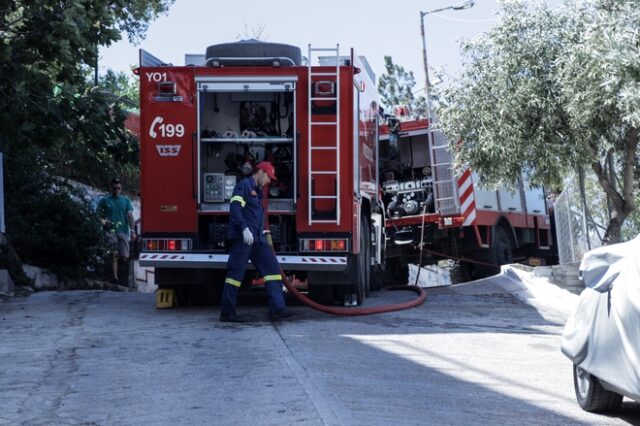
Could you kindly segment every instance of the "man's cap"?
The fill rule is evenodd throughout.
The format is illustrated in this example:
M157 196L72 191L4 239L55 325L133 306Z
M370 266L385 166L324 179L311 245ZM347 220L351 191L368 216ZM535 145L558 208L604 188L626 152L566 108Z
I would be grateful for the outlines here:
M256 169L262 170L268 175L271 180L277 181L277 178L275 174L275 170L273 165L270 162L264 161L257 164Z

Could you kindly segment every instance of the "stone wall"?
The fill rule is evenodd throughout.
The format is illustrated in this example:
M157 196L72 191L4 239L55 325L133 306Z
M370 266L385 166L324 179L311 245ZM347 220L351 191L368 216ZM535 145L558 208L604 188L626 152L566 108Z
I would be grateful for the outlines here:
M580 280L578 274L579 266L578 262L565 265L542 266L534 268L534 275L542 277L547 277L552 283L573 293L578 294L585 288L584 283Z

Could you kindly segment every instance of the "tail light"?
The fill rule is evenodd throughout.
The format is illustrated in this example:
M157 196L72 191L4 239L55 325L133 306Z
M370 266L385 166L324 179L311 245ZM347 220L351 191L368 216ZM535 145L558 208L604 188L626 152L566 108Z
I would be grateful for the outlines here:
M349 239L306 239L302 238L304 239L300 239L300 252L347 252L349 249Z
M143 246L146 251L187 251L191 249L191 239L143 239Z

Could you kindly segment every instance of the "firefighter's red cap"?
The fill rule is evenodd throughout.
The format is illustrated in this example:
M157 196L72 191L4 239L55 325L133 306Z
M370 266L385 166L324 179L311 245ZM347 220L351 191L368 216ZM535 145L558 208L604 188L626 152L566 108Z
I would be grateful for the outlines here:
M268 175L271 180L276 181L277 181L277 178L275 174L275 170L273 165L270 162L264 161L257 164L256 168L262 170Z

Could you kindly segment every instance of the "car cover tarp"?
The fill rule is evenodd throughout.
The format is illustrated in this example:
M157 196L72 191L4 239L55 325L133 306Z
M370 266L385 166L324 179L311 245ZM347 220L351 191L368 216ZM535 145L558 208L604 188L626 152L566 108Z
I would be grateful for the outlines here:
M581 293L576 311L569 319L564 329L561 349L574 363L633 399L640 400L640 235L631 241L601 247L586 253L580 265L580 276L585 284L585 290Z

